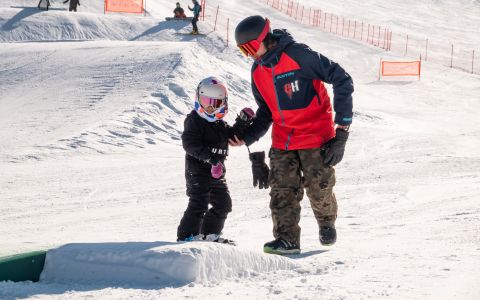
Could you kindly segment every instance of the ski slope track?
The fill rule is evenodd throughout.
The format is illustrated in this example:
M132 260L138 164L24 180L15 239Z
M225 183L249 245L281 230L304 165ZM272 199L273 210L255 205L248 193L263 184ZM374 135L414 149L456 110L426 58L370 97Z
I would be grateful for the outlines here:
M52 0L52 10L39 11L31 0L0 0L0 256L36 250L48 250L45 267L39 282L0 282L0 299L422 299L480 299L480 123L480 77L429 62L422 62L422 77L378 80L379 59L402 61L407 58L306 26L256 0L207 1L207 14L213 14L219 4L221 17L230 17L230 47L225 46L225 32L213 31L212 23L198 22L202 37L188 36L191 26L188 22L165 22L175 5L167 0L148 1L148 15L103 14L103 0L82 0L78 13L68 13L68 4ZM229 112L225 119L230 125L243 107L257 108L250 88L250 61L232 47L235 25L247 15L268 15L273 28L287 28L295 38L342 65L354 78L354 118L344 159L336 168L336 197L340 207L337 221L338 241L332 248L319 245L318 227L306 196L301 203L302 254L282 257L262 253L263 243L272 240L268 190L254 190L247 148L230 148L226 176L234 206L225 223L224 236L238 242L238 247L205 242L176 243L176 229L189 200L185 194L184 153L180 140L185 116L193 109L194 93L199 80L212 75L224 78L229 87ZM453 41L470 50L480 45L480 2L473 0L445 1L363 1L347 0L339 1L316 0L303 3L349 18L393 28L397 32ZM269 133L249 150L268 151L271 141Z

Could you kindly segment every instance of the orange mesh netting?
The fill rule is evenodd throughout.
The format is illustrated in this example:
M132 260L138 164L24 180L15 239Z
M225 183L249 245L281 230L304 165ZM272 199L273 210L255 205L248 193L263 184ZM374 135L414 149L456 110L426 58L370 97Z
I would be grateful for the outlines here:
M143 13L143 0L105 0L105 11L114 12L136 13Z
M420 76L421 66L421 61L400 62L386 61L381 61L381 72L382 76Z

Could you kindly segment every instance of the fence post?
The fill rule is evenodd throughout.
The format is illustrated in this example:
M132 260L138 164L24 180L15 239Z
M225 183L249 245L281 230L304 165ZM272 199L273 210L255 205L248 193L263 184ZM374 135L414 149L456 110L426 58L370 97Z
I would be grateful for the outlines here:
M472 72L471 72L473 75L474 71L474 62L475 50L473 50L472 53Z
M329 32L332 32L333 20L333 14L331 14L330 23L330 28Z
M352 38L356 39L356 32L357 22L355 19L354 28L354 37Z
M350 21L349 19L348 24L347 36L349 39L350 35L349 32L350 34Z
M297 1L296 11L295 15L295 19L298 20L298 8L299 4Z
M379 82L381 78L382 64L382 58L381 56L380 60L379 73L378 80Z
M342 38L344 35L344 18L342 15Z
M227 48L229 45L229 18L227 18Z
M335 34L339 35L338 34L338 28L339 22L339 18L340 17L336 16L336 29Z
M301 18L301 23L303 24L304 9L304 5L302 5Z
M216 28L217 21L219 9L219 5L217 5L217 7L214 26L213 32L214 30L215 32Z
M450 68L454 67L453 66L453 52L454 46L452 43L451 52L451 61Z
M426 39L425 52L425 61L427 61L428 57L428 38Z
M409 37L407 34L406 39L405 54L403 55L407 55L408 51L408 43Z
M201 8L202 8L202 21L206 20L205 19L206 4L206 0L203 0L203 4Z
M369 43L370 31L370 24L368 24L368 28L366 42Z
M380 47L380 40L381 32L381 28L379 25L378 37L377 42L377 46Z
M387 30L385 27L384 32L384 36L383 40L382 49L386 50L384 49L386 49L386 42Z
M392 45L393 31L390 31L389 40L389 51L391 51Z
M312 8L310 6L309 12L309 16L308 19L309 17L309 22L308 22L310 26L311 24L311 12Z
M362 20L361 34L360 42L361 41L363 40L363 36L364 24Z

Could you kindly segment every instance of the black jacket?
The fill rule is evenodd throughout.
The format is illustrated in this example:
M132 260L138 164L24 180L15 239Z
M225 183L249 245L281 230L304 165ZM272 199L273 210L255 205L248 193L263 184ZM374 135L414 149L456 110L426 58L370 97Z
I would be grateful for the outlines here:
M211 165L219 162L223 162L228 154L228 140L232 135L232 127L222 120L213 122L209 122L198 115L194 109L186 118L184 124L184 131L181 135L183 147L186 151L187 169L191 163L196 165L199 167L210 168Z

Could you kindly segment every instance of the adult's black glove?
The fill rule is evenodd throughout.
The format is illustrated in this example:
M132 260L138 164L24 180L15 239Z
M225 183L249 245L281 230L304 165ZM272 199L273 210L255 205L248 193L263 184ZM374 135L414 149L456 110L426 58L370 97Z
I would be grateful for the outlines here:
M254 152L249 154L249 157L252 163L253 183L254 188L258 185L260 189L267 189L269 186L268 181L269 171L270 171L268 166L265 162L265 152L264 151L260 152Z
M339 163L342 159L344 154L346 144L349 134L346 130L336 128L336 136L328 142L325 147L325 156L324 163L330 166L334 166Z
M239 139L243 139L244 137L245 132L252 123L255 116L255 113L251 108L247 107L241 110L239 114L235 120L235 124L233 126L233 130L232 135L236 135ZM229 137L233 139L233 136Z

